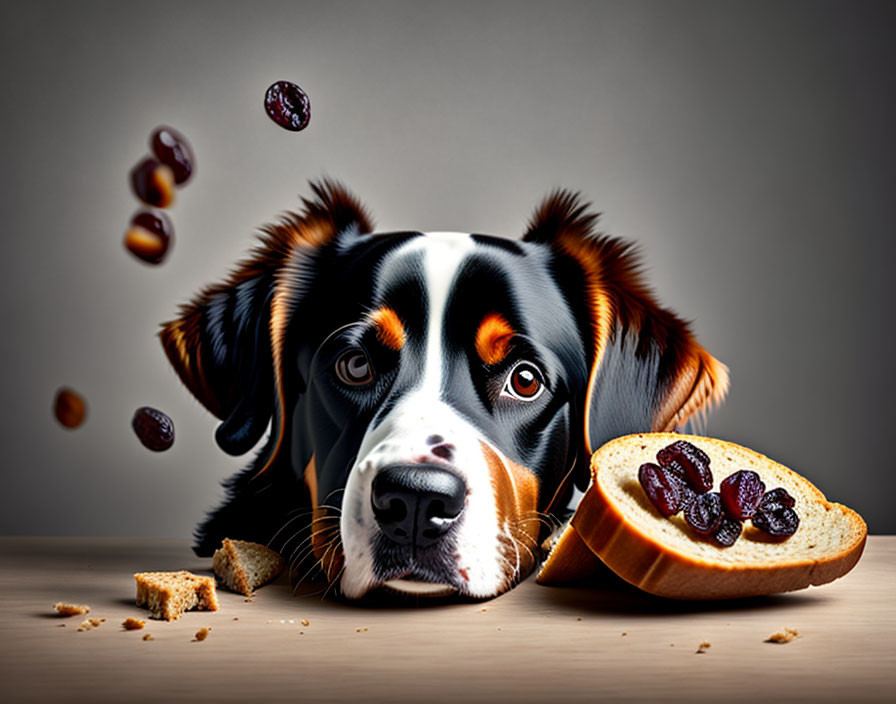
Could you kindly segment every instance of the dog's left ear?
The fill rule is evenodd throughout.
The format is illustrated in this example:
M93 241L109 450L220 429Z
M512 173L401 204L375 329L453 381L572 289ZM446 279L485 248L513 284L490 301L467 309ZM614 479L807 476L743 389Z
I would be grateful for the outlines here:
M540 205L529 224L523 240L548 245L553 252L555 274L579 320L586 346L588 377L583 403L585 446L589 454L610 439L629 433L678 430L694 415L702 416L723 399L728 387L728 369L697 343L687 323L670 311L661 307L644 281L633 245L594 231L598 216L577 194L557 190Z
M370 232L373 224L359 201L338 183L327 180L311 184L315 199L303 199L303 211L285 215L278 224L264 228L260 243L246 261L242 262L225 282L208 287L180 310L180 317L163 325L160 337L168 359L189 391L214 415L222 420L215 438L222 449L235 456L249 451L262 437L273 414L271 451L261 471L270 466L280 446L285 428L285 395L282 356L287 326L315 272L316 258L327 245L341 238Z

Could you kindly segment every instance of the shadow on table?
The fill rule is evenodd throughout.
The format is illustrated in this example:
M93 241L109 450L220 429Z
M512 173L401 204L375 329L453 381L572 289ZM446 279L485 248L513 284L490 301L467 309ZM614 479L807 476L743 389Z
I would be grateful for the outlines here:
M740 612L755 610L764 610L824 603L829 599L821 594L803 592L779 594L733 599L699 600L679 600L660 597L647 593L628 583L604 567L602 571L585 580L569 585L539 587L539 595L547 607L565 609L578 613L583 612L650 616L660 614L682 614Z
M687 601L662 598L647 593L626 582L605 567L583 581L561 586L536 586L533 576L516 588L494 599L484 600L453 597L432 598L403 596L382 591L373 592L360 601L348 601L333 595L326 584L313 582L299 585L294 592L294 598L322 599L338 607L350 609L403 610L410 608L441 608L474 604L488 605L506 600L522 598L533 604L543 603L546 609L566 609L579 615L583 612L640 615L740 612L754 610L763 610L825 603L829 599L823 594L803 592L734 599ZM293 590L285 581L280 580L278 598L289 598Z

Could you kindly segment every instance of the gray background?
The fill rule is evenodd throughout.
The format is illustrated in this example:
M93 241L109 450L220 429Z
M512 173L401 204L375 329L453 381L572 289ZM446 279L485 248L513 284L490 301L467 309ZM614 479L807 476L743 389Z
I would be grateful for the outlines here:
M0 493L0 533L185 536L220 495L219 482L247 461L225 457L213 443L214 420L182 389L153 334L200 285L219 279L252 243L254 230L307 192L305 180L327 173L347 181L372 207L380 228L450 229L518 235L539 198L556 185L581 189L604 213L605 230L641 243L651 281L665 303L693 321L702 343L733 370L728 402L710 418L708 433L752 446L808 475L828 496L859 509L875 532L894 532L893 283L896 141L894 3L391 3L293 2L280 4L5 3L0 31L3 259L2 263L3 487ZM121 235L136 205L126 183L127 170L146 152L146 136L159 123L173 124L191 138L200 167L171 210L178 234L169 262L156 269L139 263L122 248ZM294 79L311 94L313 118L305 133L291 134L270 123L260 107L265 88L276 79ZM128 427L135 406L160 406L176 420L179 438L170 452L155 455L141 448ZM57 426L50 411L54 390L63 383L82 390L91 405L88 423L73 433Z

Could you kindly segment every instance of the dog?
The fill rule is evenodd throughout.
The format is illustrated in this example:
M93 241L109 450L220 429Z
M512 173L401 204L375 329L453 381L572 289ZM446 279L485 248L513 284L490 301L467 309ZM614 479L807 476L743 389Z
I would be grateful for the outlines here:
M215 440L227 454L242 455L268 436L252 464L226 482L227 500L196 529L195 552L207 557L226 536L267 544L299 564L307 559L345 599L358 599L382 587L406 593L452 594L479 599L500 595L531 573L539 558L539 544L587 484L590 453L607 440L627 433L682 429L690 419L698 420L725 397L728 369L697 343L688 323L658 304L645 282L633 245L596 231L597 216L578 194L557 190L537 208L521 241L477 234L402 232L375 234L366 208L337 181L313 182L300 210L263 229L259 245L225 282L204 289L159 332L166 355L188 390L220 421Z

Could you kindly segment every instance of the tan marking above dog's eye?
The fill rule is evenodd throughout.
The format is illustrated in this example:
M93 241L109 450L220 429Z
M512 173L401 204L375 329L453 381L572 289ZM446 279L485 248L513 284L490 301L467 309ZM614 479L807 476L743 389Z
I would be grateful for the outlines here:
M345 384L351 386L362 386L373 380L373 374L368 359L365 353L359 349L353 349L345 352L336 360L335 369L338 378Z
M489 313L482 321L476 333L475 342L476 351L482 361L489 365L494 365L500 363L508 353L511 341L515 333L512 327L499 313Z
M516 399L526 401L531 401L537 398L542 393L544 386L542 374L535 365L529 362L520 362L509 373L505 383L503 393Z
M406 342L406 333L403 324L394 310L390 308L383 307L376 310L369 314L369 317L375 326L377 339L388 348L394 351L400 351Z

